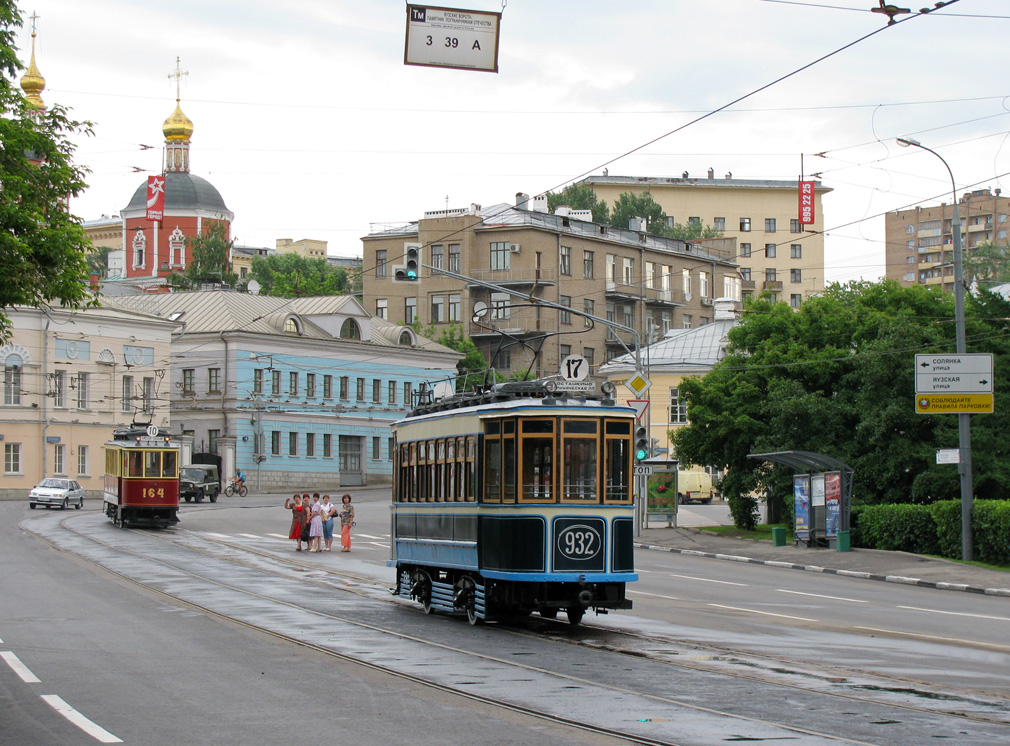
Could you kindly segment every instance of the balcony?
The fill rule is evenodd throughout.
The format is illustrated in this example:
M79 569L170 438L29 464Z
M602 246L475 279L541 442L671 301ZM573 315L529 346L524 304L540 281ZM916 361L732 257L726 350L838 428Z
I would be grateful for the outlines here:
M619 283L608 279L605 284L605 297L609 299L622 300L640 300L642 296L642 290L640 284L629 284Z
M779 280L766 280L762 286L764 290L771 290L775 291L782 290L783 282Z
M557 284L557 269L543 269L516 267L502 270L476 269L469 270L469 275L475 279L505 287L545 286L553 286ZM479 285L469 284L470 289L481 288Z
M524 308L494 309L476 323L471 320L469 327L470 336L476 338L490 338L498 336L525 337L558 332L558 310L544 308L540 309L525 307ZM582 318L572 315L572 329L576 329L575 323L582 323ZM493 318L493 316L508 313L507 318Z
M675 294L673 290L645 287L645 301L647 305L673 307L682 305L679 301L675 299Z
M744 291L752 291L756 289L756 282L753 280L741 280L741 289Z

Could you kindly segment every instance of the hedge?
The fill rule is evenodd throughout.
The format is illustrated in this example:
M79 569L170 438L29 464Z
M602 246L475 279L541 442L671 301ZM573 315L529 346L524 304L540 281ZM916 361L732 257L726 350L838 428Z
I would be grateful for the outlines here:
M926 505L900 504L861 506L853 509L851 517L853 545L866 548L936 555L956 559L962 557L961 536L961 504L959 500L948 500ZM1010 500L975 500L972 511L974 559L993 564L1010 565Z

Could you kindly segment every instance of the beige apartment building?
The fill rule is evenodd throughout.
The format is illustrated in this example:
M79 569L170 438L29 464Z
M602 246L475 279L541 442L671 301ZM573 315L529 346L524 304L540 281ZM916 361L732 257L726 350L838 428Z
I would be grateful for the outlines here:
M686 225L696 223L717 228L725 237L736 239L737 254L733 259L740 265L744 297L767 290L797 308L805 297L822 292L825 283L822 196L832 190L815 181L815 223L801 226L798 213L799 204L798 181L734 179L731 173L717 179L710 168L706 178L691 177L686 171L680 178L612 176L608 174L588 177L578 182L592 187L598 198L612 207L622 193L651 194L667 215L669 221Z
M740 280L733 239L718 239L697 244L652 236L642 231L613 228L581 219L573 212L546 213L542 200L535 204L520 193L515 204L429 212L416 222L364 236L364 305L369 312L393 322L435 327L435 331L457 323L498 371L525 371L533 362L533 375L556 375L561 361L570 354L584 355L595 373L596 367L635 348L635 336L628 332L617 332L574 313L535 305L525 299L469 281L447 277L430 268L442 269L519 292L532 299L545 300L636 329L643 344L658 339L670 329L700 326L714 320L713 299L720 296L740 301ZM421 271L417 282L396 279L408 248L418 247ZM482 318L474 318L475 310L486 309ZM536 350L543 350L534 363Z
M951 292L954 286L952 217L953 204L943 203L938 206L917 208L889 213L885 216L886 262L885 277L899 281L903 285L938 285ZM983 189L962 195L958 203L963 251L967 253L980 244L988 242L1007 242L1007 216L1010 212L1010 199L1001 197L1001 189Z

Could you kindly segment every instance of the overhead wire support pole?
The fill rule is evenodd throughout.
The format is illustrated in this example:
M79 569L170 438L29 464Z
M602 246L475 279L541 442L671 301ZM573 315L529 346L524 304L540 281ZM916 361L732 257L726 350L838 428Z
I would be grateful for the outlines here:
M963 258L960 221L956 184L951 168L945 159L936 151L911 138L897 138L898 144L904 147L912 146L927 151L941 160L948 172L952 183L953 213L952 218L955 314L956 352L961 355L966 353L966 339L964 297ZM961 411L958 415L959 449L958 467L960 478L962 537L962 560L973 561L973 532L972 523L973 501L973 475L971 445L970 414Z
M613 330L630 333L634 338L634 350L629 349L623 340L618 335L617 339L628 353L634 355L636 371L640 371L641 341L640 333L634 328L592 315L574 308L532 296L532 294L522 292L440 268L433 267L428 265L420 265L425 269L437 274L446 276L497 292L504 293L524 300L534 305L555 309L588 319L601 324Z

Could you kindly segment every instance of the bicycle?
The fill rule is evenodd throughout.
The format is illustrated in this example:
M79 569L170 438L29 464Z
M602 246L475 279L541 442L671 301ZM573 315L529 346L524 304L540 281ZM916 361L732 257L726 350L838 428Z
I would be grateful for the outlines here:
M240 497L245 497L248 493L248 489L244 483L233 479L227 486L225 490L226 496L231 497L237 493Z

